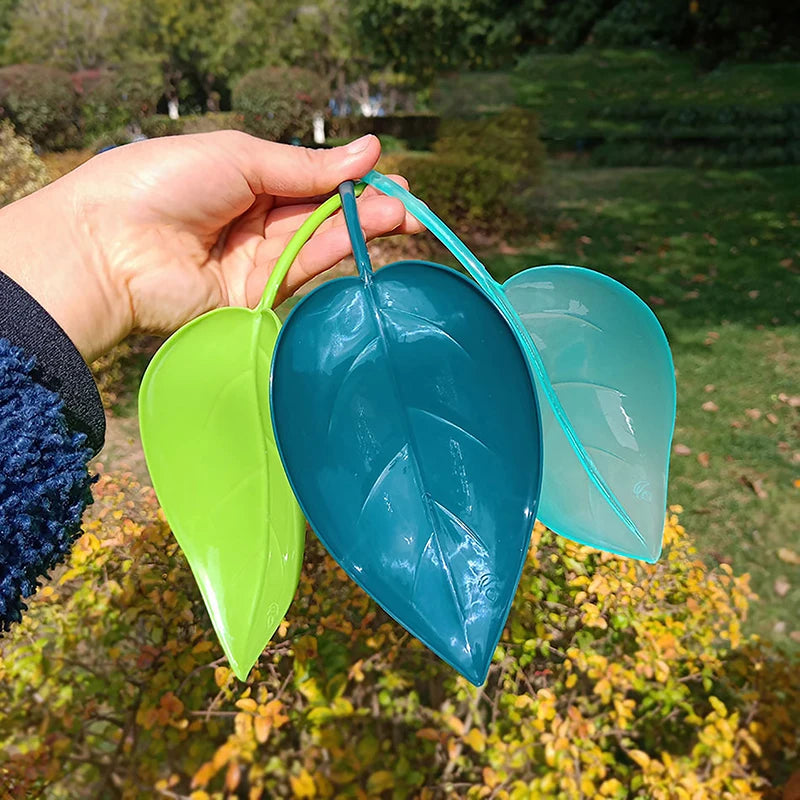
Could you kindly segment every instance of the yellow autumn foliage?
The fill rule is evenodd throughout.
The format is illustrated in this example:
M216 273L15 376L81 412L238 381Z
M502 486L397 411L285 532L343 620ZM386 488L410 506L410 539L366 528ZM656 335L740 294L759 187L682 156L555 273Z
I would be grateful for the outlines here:
M0 784L10 797L101 797L108 786L121 798L430 798L648 798L652 800L746 800L763 796L798 749L800 701L796 664L741 633L751 595L747 578L724 568L710 571L699 559L675 512L666 518L664 555L656 565L641 564L570 543L537 525L509 620L484 688L475 689L409 636L351 582L310 536L305 566L291 612L245 684L237 681L224 662L190 572L149 489L124 476L102 476L95 489L96 499L70 561L31 602L25 620L0 642Z

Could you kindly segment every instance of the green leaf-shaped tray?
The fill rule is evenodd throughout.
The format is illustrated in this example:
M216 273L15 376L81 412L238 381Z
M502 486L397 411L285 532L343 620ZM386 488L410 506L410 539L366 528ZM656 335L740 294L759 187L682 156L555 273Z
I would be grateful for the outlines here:
M151 479L169 523L190 564L221 645L236 675L244 680L284 616L297 588L304 546L305 522L288 482L276 448L269 404L269 379L272 356L281 323L271 307L279 287L297 253L316 228L342 203L337 195L321 205L299 229L276 264L256 309L229 307L213 310L186 324L166 341L149 364L140 388L139 413L142 442Z

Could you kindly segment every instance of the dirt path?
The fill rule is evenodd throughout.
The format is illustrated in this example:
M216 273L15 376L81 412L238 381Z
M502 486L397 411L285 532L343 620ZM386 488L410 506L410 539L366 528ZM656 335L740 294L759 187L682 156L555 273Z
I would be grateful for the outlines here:
M103 450L92 462L101 472L130 471L142 484L150 482L139 435L138 421L137 417L107 416L106 440Z

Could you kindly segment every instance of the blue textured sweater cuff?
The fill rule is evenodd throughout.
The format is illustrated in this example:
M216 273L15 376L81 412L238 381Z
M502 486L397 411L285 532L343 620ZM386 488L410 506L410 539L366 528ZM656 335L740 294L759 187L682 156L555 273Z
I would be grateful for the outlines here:
M21 619L21 613L26 607L22 600L35 592L40 577L49 577L48 572L66 556L79 533L83 511L91 501L91 480L86 465L91 453L85 434L71 430L64 415L64 405L59 395L38 383L33 376L36 360L0 337L0 631L7 630L10 624Z

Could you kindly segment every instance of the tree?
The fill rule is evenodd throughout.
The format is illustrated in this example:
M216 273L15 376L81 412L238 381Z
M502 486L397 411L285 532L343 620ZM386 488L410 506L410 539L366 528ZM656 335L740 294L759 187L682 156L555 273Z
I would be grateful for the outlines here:
M20 0L0 0L0 55L4 51L11 28L13 15Z
M208 4L193 0L31 0L25 0L10 17L10 33L6 53L6 61L44 63L72 71L77 71L158 59L161 64L165 93L170 97L181 96L197 104L197 96L211 92L217 79L243 73L252 66L275 61L280 30L274 18L275 4L261 4L253 0L222 0ZM3 4L14 0L0 0L0 13Z
M10 32L6 47L6 63L22 62L45 63L70 71L77 71L98 67L118 59L127 48L130 33L129 0L26 0L17 6L10 20Z
M352 5L353 22L359 34L359 42L375 59L386 67L410 76L417 86L427 86L438 73L463 68L486 69L511 63L516 53L528 47L532 41L543 0L510 0L502 4L486 0L361 0L356 0Z

